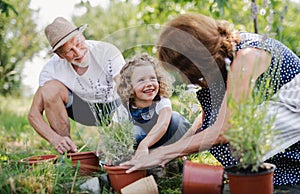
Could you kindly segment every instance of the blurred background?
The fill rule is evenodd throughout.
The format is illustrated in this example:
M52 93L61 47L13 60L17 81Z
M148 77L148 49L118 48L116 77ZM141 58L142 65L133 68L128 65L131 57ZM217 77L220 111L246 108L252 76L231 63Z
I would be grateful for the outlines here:
M242 0L238 1L234 0L167 0L163 3L158 0L68 0L61 1L57 0L25 0L21 1L15 0L0 0L0 94L4 96L21 96L30 98L38 86L38 75L41 69L49 58L46 51L50 48L44 35L43 31L46 25L52 22L55 17L62 16L72 21L77 25L88 24L89 26L84 33L87 39L103 40L111 42L120 48L126 58L136 53L147 51L152 54L156 54L153 47L161 26L170 19L175 16L182 13L191 12L201 13L219 19L224 19L231 22L240 30L245 30L262 34L266 34L281 41L294 51L300 57L300 39L299 35L300 29L300 19L299 15L300 7L300 0Z

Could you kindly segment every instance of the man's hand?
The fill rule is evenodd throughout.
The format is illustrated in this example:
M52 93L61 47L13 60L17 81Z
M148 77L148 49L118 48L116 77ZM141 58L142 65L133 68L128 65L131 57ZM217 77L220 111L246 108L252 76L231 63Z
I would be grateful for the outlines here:
M69 137L65 136L63 137L62 137L55 139L55 141L51 143L60 154L64 154L66 152L77 152L77 147Z

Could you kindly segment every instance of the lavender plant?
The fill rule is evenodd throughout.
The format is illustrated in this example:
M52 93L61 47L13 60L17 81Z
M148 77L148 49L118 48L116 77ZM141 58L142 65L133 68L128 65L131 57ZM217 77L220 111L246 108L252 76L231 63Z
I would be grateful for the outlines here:
M276 113L272 114L268 113L268 106L270 101L262 101L265 97L266 92L273 93L268 89L271 88L266 80L266 87L258 89L254 94L242 100L237 103L233 98L229 97L228 101L228 105L231 111L231 116L229 121L230 127L225 131L224 137L229 140L230 146L233 156L238 160L238 164L237 168L240 170L249 170L255 173L262 166L263 162L263 156L269 152L273 148L272 144L275 133L274 128L274 124Z

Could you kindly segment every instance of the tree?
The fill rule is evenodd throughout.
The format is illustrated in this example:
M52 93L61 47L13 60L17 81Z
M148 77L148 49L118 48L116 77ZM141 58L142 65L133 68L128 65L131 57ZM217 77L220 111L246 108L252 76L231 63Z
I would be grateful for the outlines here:
M142 0L139 4L139 11L141 14L141 19L146 23L150 23L157 22L162 24L179 14L189 12L201 13L215 18L216 19L224 19L234 24L237 29L252 32L257 32L261 34L266 34L282 42L288 46L300 57L300 39L297 34L300 30L299 21L300 23L300 18L298 14L300 10L300 3L286 0L255 0L247 1L225 0L198 1L186 0L166 0L163 5L160 0Z
M10 9L15 10L13 14L7 14L8 11L7 8L1 8L2 12L0 14L0 92L2 95L13 94L20 94L21 78L21 74L25 61L32 59L35 53L41 48L42 44L39 33L37 31L36 25L33 20L33 18L36 18L36 11L28 8L30 0L25 0L21 1L15 0L10 0L10 4L6 4ZM6 2L1 1L1 5Z
M128 57L132 55L142 48L143 46L142 50L148 49L143 45L148 44L155 44L152 37L150 41L149 30L146 26L141 25L138 20L138 7L130 1L124 2L116 0L112 0L106 8L99 6L93 7L87 2L82 2L77 5L77 9L81 9L86 10L84 14L80 16L74 16L73 19L76 24L79 25L86 23L90 26L85 30L85 36L89 39L101 40L112 43L120 49L123 53L124 57ZM151 33L154 35L158 35L158 33Z
M0 9L1 13L6 14L6 16L8 16L10 12L8 11L12 10L15 14L18 14L14 7L10 4L2 0L0 0Z

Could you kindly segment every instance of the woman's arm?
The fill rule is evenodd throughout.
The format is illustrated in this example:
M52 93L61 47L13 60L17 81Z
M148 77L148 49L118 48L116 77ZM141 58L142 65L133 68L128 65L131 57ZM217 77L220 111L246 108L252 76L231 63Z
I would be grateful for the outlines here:
M204 112L202 111L196 118L193 123L189 130L182 136L182 138L186 138L191 136L195 134L197 130L201 128L203 123L204 116Z
M144 169L153 167L159 165L163 166L171 160L178 157L183 156L189 155L189 154L205 150L210 148L214 143L220 143L216 141L220 141L219 136L222 132L221 130L224 126L226 113L226 98L224 98L221 108L219 116L217 120L214 125L207 129L196 134L190 136L186 136L186 138L182 138L176 142L172 144L165 146L161 146L154 150L150 152L150 154L146 157L142 157L137 159L133 158L133 159L120 165L133 166L126 172L129 173L138 169ZM190 128L189 131L194 132L194 128ZM193 126L197 126L196 122Z

